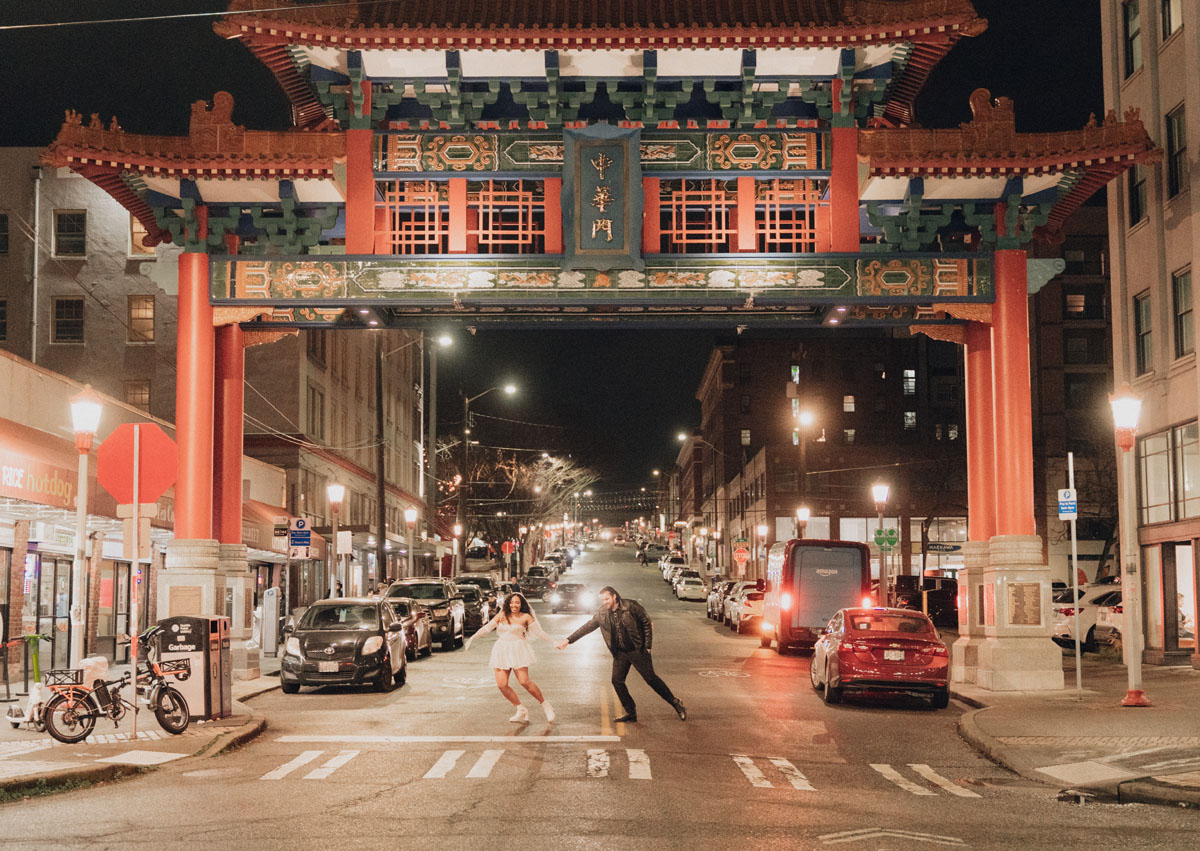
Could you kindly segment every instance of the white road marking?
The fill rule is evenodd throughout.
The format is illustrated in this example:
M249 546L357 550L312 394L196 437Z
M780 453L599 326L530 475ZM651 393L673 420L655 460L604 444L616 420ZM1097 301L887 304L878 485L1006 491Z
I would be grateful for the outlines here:
M825 844L841 844L875 838L895 838L927 843L958 846L962 846L966 843L961 839L947 836L892 829L876 828L864 828L854 830L828 834L817 837Z
M279 780L285 777L292 772L304 765L316 759L322 755L324 751L305 751L289 762L269 772L261 777L260 780Z
M487 778L498 761L504 752L502 749L490 749L484 751L467 775L468 778Z
M967 789L940 775L927 764L909 764L909 767L926 779L956 796L967 798L981 798L979 794Z
M871 768L896 785L912 794L926 796L936 796L935 792L917 785L908 780L898 773L892 766L885 764L871 764Z
M750 757L743 755L736 755L730 755L735 763L753 786L761 788L773 788L773 784L766 778Z
M781 758L771 758L770 761L779 770L795 789L805 791L816 791L807 779L805 775L801 772L788 760Z
M107 763L137 765L157 765L187 756L189 754L158 751L132 750L121 754L94 760L99 763Z
M648 780L652 779L650 761L645 751L641 749L626 749L629 765L629 779L637 779Z
M361 752L356 750L344 750L321 766L307 774L303 779L308 780L322 780L326 779L339 768L345 765L357 756Z
M447 750L443 754L430 770L424 775L424 779L437 779L446 777L449 772L453 769L457 761L466 751L461 750Z
M523 736L517 735L495 736L398 736L376 735L289 735L279 737L276 741L288 743L367 744L493 743L516 744L539 743L590 743L619 742L621 737L614 735L575 736L571 735L540 735Z
M603 778L608 776L610 764L609 754L606 750L596 749L589 749L587 752L588 756L587 763L587 775L590 777Z

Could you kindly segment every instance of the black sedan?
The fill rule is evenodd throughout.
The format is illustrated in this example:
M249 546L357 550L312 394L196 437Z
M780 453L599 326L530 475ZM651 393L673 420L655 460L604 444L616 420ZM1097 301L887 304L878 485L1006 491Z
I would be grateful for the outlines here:
M582 611L591 612L597 608L598 602L593 594L589 592L585 585L574 583L559 583L551 592L549 597L552 613L557 613L561 611Z
M431 622L429 610L418 602L409 598L397 598L393 597L386 600L394 615L404 626L406 658L414 661L418 655L430 655L433 651L433 643Z
M521 592L528 600L541 599L549 593L554 586L550 579L545 575L531 573L521 578L518 583Z
M360 598L341 598L319 601L310 606L287 633L280 674L282 692L295 695L301 686L348 685L370 684L378 691L385 692L405 683L407 672L403 622L396 618L390 605L378 599Z
M482 627L491 618L491 605L490 600L486 599L483 592L478 586L465 584L456 586L458 593L462 595L465 615L464 629L467 634L473 633Z

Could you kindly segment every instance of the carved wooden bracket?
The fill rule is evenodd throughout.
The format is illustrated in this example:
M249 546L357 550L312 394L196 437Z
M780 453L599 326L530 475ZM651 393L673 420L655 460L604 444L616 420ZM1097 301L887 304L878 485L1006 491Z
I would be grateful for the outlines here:
M225 307L219 306L213 308L213 323L214 327L252 321L265 314L269 315L270 309L265 309L261 307Z
M942 311L957 319L976 321L990 324L992 320L992 305L985 303L934 303L931 308L936 311Z
M293 336L298 335L298 329L271 330L248 330L243 333L243 348L249 348L254 346L272 343L289 336Z
M965 346L965 326L961 325L914 325L909 327L910 334L924 334L932 339L950 342Z

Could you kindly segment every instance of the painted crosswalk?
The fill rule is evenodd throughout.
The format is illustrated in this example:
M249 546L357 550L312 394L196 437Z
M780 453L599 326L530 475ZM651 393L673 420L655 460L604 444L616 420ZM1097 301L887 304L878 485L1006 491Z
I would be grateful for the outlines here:
M440 753L414 752L412 764L423 780L442 781L465 780L476 781L505 777L530 770L526 748L466 748L446 749ZM812 792L843 785L843 779L831 780L826 766L801 767L787 757L740 754L729 754L726 758L751 788L794 793ZM652 754L637 748L614 749L588 748L580 752L571 750L562 754L552 770L590 780L628 781L653 781ZM910 795L926 797L948 795L963 799L980 799L981 795L947 777L928 763L910 763L900 766L872 762L873 776ZM261 780L276 781L291 777L307 780L327 780L362 754L372 754L372 751L346 750L335 752L308 750L301 753L261 776ZM679 776L675 760L667 760L665 772L670 783ZM547 771L546 763L539 761L537 771ZM298 770L311 764L311 769L304 775ZM817 782L808 772L817 771Z

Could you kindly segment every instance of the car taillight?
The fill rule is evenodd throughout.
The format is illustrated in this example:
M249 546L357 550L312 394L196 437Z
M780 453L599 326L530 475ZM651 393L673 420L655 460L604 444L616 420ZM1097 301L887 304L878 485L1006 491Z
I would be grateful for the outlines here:
M1117 614L1123 614L1123 605L1115 605L1111 607L1112 613Z
M1075 608L1063 608L1059 610L1061 615L1068 617L1074 616L1075 612Z
M793 601L791 594L785 592L781 596L780 606L783 611L790 611L792 607Z
M936 657L949 657L949 650L944 646L939 646L932 649L931 654Z

